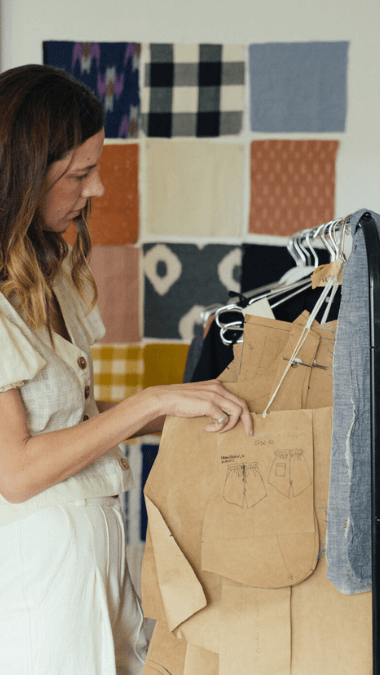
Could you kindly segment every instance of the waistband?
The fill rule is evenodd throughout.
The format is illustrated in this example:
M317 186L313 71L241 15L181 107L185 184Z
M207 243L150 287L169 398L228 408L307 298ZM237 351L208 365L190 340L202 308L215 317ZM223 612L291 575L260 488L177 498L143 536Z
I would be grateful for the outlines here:
M119 495L111 496L91 498L86 498L73 501L68 503L71 505L80 506L117 506L120 502Z

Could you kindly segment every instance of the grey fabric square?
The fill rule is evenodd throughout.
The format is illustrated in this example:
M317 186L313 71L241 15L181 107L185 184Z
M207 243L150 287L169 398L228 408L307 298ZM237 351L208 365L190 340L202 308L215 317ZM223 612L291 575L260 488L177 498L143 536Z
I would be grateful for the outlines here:
M202 44L199 47L199 53L200 57L199 59L201 63L214 62L221 62L222 58L222 45Z
M174 86L198 86L198 63L174 63Z
M174 113L172 120L172 136L182 136L187 137L192 136L196 136L196 127L197 117L196 113Z
M170 87L154 87L150 89L150 102L149 109L150 113L171 113L172 109L172 103L173 89Z
M236 111L232 111L230 112L221 112L220 117L220 135L235 135L240 133L242 129L242 112Z
M150 44L150 48L151 62L154 63L172 63L174 58L173 49L173 44L158 44L152 43L154 44Z
M281 43L253 44L249 45L251 130L261 132L344 132L345 126L347 103L347 64L348 42L306 42L304 43Z
M218 112L220 107L220 87L216 86L212 86L208 87L199 87L199 99L198 108L199 112Z
M222 85L244 85L245 77L245 66L244 62L226 62L222 64Z

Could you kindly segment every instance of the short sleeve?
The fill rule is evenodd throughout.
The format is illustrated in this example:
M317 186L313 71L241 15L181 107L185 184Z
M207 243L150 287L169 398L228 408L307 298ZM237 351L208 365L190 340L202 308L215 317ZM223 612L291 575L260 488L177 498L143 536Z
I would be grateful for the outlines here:
M0 392L6 391L12 388L19 388L27 381L33 379L38 372L46 365L46 362L40 355L31 345L18 327L10 321L4 314L0 313Z

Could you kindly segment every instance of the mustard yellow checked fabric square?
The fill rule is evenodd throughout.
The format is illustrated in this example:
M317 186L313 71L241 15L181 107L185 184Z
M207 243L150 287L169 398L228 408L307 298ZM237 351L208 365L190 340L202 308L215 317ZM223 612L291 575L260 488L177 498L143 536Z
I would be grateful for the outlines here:
M144 365L143 356L143 348L139 345L127 344L129 345L115 344L95 344L92 348L92 353L94 365L94 391L96 400L116 402L137 392L142 390L142 382Z

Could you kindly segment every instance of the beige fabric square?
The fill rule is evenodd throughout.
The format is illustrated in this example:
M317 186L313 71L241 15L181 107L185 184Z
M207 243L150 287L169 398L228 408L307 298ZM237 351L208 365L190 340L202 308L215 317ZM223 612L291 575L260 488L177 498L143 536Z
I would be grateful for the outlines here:
M146 155L146 191L147 195L146 212L146 224L148 233L160 236L168 235L214 237L229 236L240 236L242 232L244 148L242 144L215 143L208 141L188 142L170 142L150 140L147 144Z
M198 99L199 87L196 86L192 87L180 87L173 87L172 113L184 112L187 113L192 112L196 113L198 110Z
M220 111L227 111L231 112L236 111L241 111L244 107L244 85L224 85L220 90Z

